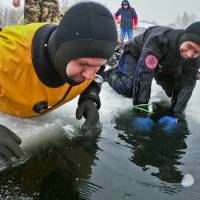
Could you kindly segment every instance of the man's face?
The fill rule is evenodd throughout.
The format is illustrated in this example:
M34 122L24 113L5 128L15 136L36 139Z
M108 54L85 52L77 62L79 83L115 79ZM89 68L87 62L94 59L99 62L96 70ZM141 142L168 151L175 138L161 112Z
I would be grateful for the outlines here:
M128 4L123 4L123 8L126 9L128 8Z
M100 68L102 65L106 64L107 60L108 59L100 58L77 58L79 59L74 59L72 60L67 64L66 71L67 76L72 80L76 82L81 82L85 80L92 80L95 76L97 72Z
M12 5L13 3L14 7L19 7L20 5L20 0L13 0Z
M197 44L191 41L186 41L182 43L180 47L180 53L182 58L186 59L197 58L200 54L200 46Z

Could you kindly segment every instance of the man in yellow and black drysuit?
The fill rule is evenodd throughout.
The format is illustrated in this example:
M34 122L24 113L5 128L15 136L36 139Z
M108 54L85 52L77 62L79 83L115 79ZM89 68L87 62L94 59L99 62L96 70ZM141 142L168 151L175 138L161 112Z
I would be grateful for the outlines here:
M99 98L100 86L99 82L94 78L97 72L103 71L103 67L112 54L117 42L117 34L115 22L109 10L100 4L93 2L79 3L71 7L65 14L59 25L38 23L20 26L13 26L4 28L0 33L0 112L21 117L34 117L48 112L53 110L76 97L77 95L81 94L78 103L78 107L76 113L76 118L81 119L83 115L86 119L82 127L86 129L95 126L99 119L98 109L100 108L100 100ZM14 163L23 157L24 153L20 148L21 139L7 127L0 125L0 169L10 167Z

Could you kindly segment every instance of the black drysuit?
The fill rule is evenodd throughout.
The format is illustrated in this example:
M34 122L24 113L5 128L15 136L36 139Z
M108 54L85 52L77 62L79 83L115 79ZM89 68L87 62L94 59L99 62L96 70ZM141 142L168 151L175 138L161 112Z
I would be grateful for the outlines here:
M191 96L196 83L199 69L197 59L191 59L185 60L181 57L179 48L181 44L180 39L184 34L184 30L177 30L167 27L159 26L155 26L149 28L142 34L125 44L124 48L124 52L121 57L117 68L110 71L107 78L109 84L115 91L124 96L133 98L133 105L142 104L147 104L150 98L152 78L155 78L156 82L163 88L168 96L171 97L171 111L178 113L183 112Z

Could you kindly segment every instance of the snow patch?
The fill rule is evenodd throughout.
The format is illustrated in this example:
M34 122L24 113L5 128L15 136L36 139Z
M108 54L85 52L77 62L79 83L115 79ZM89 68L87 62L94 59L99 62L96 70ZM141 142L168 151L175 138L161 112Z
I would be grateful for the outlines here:
M194 179L192 175L191 174L188 174L184 175L184 176L181 183L184 187L191 187L194 183Z

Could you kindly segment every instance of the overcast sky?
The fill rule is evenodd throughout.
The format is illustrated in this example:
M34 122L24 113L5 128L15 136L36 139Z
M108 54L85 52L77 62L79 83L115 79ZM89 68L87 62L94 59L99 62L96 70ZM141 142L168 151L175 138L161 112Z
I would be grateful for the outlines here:
M139 20L146 20L155 21L160 24L162 25L166 25L173 22L178 14L183 14L184 10L185 11L189 14L195 14L198 18L196 19L200 20L200 0L129 0L130 4L135 8L139 18ZM100 2L108 6L110 10L114 13L121 5L121 0L98 0L98 2ZM11 4L12 0L0 0L0 2L2 2L7 5ZM75 0L70 0L68 1L72 2Z
M178 14L182 14L185 10L189 14L193 13L198 16L198 20L200 20L200 0L129 0L130 4L136 9L139 19L146 20L153 20L161 24L165 25L174 21L174 20ZM99 2L102 2L107 4L113 12L121 5L121 0L99 0Z
M197 20L200 20L200 0L129 0L131 6L135 7L136 11L138 15L139 19L144 20L156 21L158 23L162 25L166 25L173 22L178 14L182 15L185 10L189 15L193 13L198 17ZM98 0L98 2L102 2L104 4L108 6L113 13L121 6L121 0ZM68 0L72 2L74 1L72 0Z

